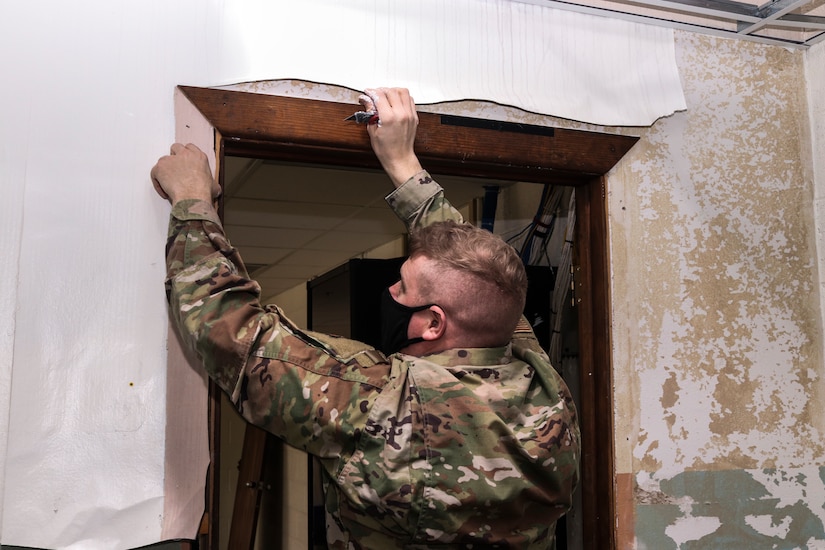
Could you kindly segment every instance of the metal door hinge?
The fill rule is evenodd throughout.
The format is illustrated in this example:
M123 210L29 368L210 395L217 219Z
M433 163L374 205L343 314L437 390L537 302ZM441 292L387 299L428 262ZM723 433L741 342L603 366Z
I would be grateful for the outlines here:
M245 487L253 489L260 491L267 490L267 491L271 490L271 484L261 481L254 482L250 481L245 483Z
M581 303L581 298L580 291L582 283L581 280L581 266L571 264L570 269L570 287L571 307L575 307Z

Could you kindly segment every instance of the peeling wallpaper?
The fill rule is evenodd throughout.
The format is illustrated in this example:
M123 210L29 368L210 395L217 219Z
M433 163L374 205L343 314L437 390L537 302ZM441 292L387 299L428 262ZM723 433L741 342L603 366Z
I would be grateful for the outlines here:
M803 52L678 32L675 48L689 110L658 120L610 175L608 184L611 239L617 474L632 476L632 494L620 495L620 505L635 506L635 525L619 525L620 535L626 546L641 548L709 548L804 547L812 541L825 548L823 463L822 354L813 194Z

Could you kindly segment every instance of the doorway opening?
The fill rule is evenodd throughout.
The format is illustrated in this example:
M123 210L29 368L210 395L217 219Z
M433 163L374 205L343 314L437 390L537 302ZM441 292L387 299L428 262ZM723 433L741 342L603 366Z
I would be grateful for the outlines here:
M637 138L544 127L537 133L523 125L467 124L461 118L421 113L416 147L423 165L435 174L526 182L549 182L576 187L576 255L574 283L576 295L580 391L579 413L583 439L581 495L583 548L614 548L615 504L613 498L612 415L612 385L610 381L606 219L603 175L629 150ZM179 90L203 115L214 130L216 153L221 174L226 175L226 155L253 159L374 170L379 168L362 128L339 123L353 110L353 105L219 90L185 87ZM207 548L218 548L219 490L209 489ZM220 449L222 438L216 413L220 408L220 398L212 398L213 448ZM209 487L219 487L218 455L213 454Z
M252 277L262 286L262 303L276 303L296 325L376 344L379 291L397 280L399 258L406 256L406 229L383 199L393 186L383 172L223 156L224 224L229 240L238 248ZM571 187L561 188L567 202L560 204L561 195L551 204L552 215L535 225L536 205L549 196L539 184L433 175L466 220L480 227L484 222L523 252L529 275L528 316L544 348L550 349L551 298L564 240ZM260 507L254 537L256 548L325 548L323 501L317 465L305 454L282 446L269 435L264 446L267 458L259 477L267 482L253 493ZM237 483L247 425L222 397L221 452L221 549L227 546L234 523L230 520L237 492L245 489ZM561 550L581 549L581 509L574 511L560 527ZM568 349L563 356L568 378L576 378L575 351ZM484 207L490 193L495 193L497 208ZM550 238L544 242L534 234L537 227ZM564 316L570 329L569 306Z

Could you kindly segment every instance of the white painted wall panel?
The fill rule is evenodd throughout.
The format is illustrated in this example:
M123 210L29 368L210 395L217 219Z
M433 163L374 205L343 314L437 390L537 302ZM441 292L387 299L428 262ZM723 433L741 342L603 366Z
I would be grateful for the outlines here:
M28 136L20 130L27 126L29 111L18 107L16 98L9 87L3 85L0 89L0 133L4 134L0 142L0 216L0 258L4 267L0 282L0 495L3 494L5 483L5 461L8 431L12 372L14 357L15 314L18 306L17 296L20 247L23 221L23 199L25 192L26 161L29 147ZM0 36L0 52L7 51L8 45L4 36ZM9 68L9 63L4 60L0 69ZM0 499L0 521L3 514L2 499ZM27 91L26 83L21 83L20 88Z
M154 2L123 6L100 1L69 5L60 2L10 5L0 24L4 70L2 135L4 192L3 209L12 230L0 237L5 258L14 258L19 241L19 262L8 263L19 275L16 297L3 290L4 323L7 298L16 306L13 368L3 502L2 543L33 547L103 549L134 547L159 540L164 502L166 313L163 292L163 249L168 208L155 197L148 180L148 170L173 139L172 97L174 84L204 74L201 49L215 29L197 22L203 4Z

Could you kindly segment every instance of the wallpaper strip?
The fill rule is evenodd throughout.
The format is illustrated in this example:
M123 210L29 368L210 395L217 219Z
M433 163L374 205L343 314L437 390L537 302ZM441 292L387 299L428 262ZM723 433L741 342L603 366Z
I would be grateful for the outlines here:
M687 108L675 62L673 31L669 29L506 0L423 0L399 2L388 0L304 0L300 2L274 2L266 0L239 0L224 7L227 31L238 30L243 42L223 51L227 54L239 46L242 50L224 60L222 84L289 78L344 86L357 90L384 85L408 87L419 104L469 99L490 101L536 113L595 124L615 126L648 126L659 118Z

